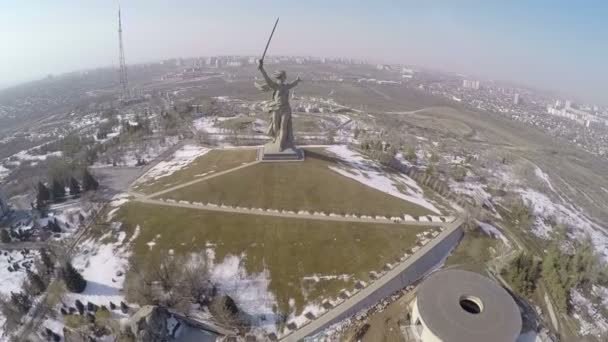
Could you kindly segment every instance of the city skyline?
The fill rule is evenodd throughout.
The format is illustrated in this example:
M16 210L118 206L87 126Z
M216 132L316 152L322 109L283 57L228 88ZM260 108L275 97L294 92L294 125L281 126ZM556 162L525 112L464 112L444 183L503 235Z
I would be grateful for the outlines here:
M324 5L316 0L308 3L264 1L254 5L244 1L229 1L220 5L210 2L181 1L171 5L156 1L137 1L122 2L126 62L135 64L171 58L216 55L253 55L260 54L274 18L280 15L282 19L269 52L273 55L304 55L334 57L349 57L381 63L414 65L438 70L465 73L474 77L502 80L553 91L589 102L607 104L603 92L603 81L608 75L608 67L602 62L608 54L604 43L608 37L608 26L601 20L608 6L598 1L587 1L577 6L564 2L537 1L533 4L517 1L508 4L473 1L439 2L431 4L380 2L368 9L362 3L338 1ZM85 9L80 7L73 1L64 0L50 4L40 1L21 3L3 4L2 32L9 33L3 40L6 48L0 58L2 78L0 89L52 74L102 67L118 67L117 15L119 2L93 3Z

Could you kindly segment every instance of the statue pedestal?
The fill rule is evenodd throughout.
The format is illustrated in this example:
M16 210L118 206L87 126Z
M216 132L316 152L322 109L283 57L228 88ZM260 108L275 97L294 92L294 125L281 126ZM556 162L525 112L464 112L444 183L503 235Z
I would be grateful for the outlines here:
M263 162L283 162L304 161L304 150L295 147L286 149L280 152L277 144L272 143L268 143L259 149L257 159Z

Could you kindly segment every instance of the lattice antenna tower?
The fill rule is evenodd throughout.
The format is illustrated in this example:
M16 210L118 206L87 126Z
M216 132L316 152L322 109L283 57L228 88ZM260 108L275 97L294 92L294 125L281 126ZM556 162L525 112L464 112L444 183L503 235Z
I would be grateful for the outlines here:
M119 6L118 15L118 24L119 46L119 54L120 74L121 96L123 101L127 100L129 96L128 91L128 82L127 71L124 53L123 41L122 34L121 10Z

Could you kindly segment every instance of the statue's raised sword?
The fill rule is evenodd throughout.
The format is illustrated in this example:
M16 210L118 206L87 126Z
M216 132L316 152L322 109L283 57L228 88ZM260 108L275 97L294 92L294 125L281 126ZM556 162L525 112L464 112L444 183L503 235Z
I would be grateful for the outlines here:
M279 17L277 17L276 21L273 28L269 38L268 40L262 56L260 60L261 61L263 62L264 59L268 48L274 33L276 28L279 21Z

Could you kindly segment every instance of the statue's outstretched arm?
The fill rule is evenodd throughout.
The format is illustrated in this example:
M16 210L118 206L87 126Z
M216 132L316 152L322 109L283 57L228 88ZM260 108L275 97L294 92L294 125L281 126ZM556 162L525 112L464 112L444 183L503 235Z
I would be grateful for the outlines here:
M263 67L263 63L260 61L258 61L258 68L260 71L267 84L273 89L277 89L278 87L277 83L272 80L268 75L264 68Z
M298 85L301 80L299 76L298 76L295 81L292 82L288 84L288 88L290 89L293 88Z

